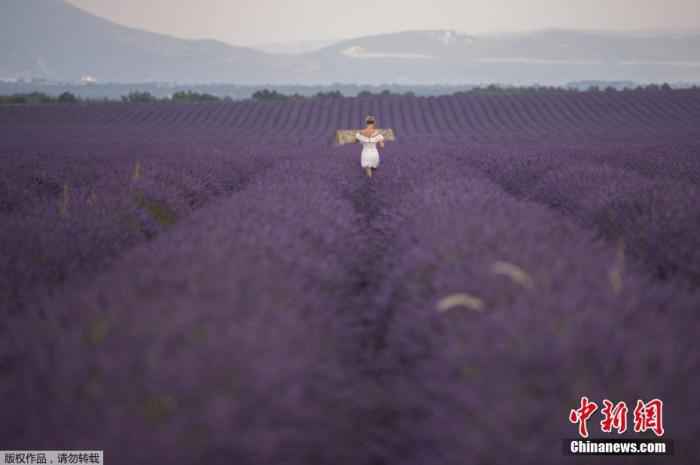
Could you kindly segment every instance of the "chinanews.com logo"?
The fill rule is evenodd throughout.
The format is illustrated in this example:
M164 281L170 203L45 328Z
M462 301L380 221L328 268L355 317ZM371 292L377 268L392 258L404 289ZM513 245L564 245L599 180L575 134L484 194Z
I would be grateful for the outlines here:
M598 404L584 395L580 400L579 407L570 411L568 421L577 426L579 439L564 439L563 444L563 451L565 455L673 455L673 441L663 438L665 432L663 424L663 401L657 398L652 399L646 402L641 399L637 400L632 415L633 424L632 428L635 433L653 432L656 437L642 439L620 438L589 438L589 428L588 423L597 411L602 418L599 423L602 433L611 433L616 432L619 436L628 430L628 419L630 411L625 401L612 402L608 399L602 400L602 409Z

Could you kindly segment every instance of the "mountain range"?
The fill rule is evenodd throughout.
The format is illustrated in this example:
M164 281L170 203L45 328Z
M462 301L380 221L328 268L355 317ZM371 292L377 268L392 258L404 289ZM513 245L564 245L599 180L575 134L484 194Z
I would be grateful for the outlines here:
M286 49L281 43L268 46L266 50L231 45L220 41L183 39L123 26L84 11L62 0L2 0L0 20L0 79L28 78L73 81L89 76L100 82L152 82L266 84L327 84L336 82L371 84L461 84L465 83L554 84L578 80L632 80L637 82L664 81L700 81L700 32L681 32L618 33L601 31L548 30L514 34L472 35L450 30L406 31L361 37L297 49L295 53L280 53Z

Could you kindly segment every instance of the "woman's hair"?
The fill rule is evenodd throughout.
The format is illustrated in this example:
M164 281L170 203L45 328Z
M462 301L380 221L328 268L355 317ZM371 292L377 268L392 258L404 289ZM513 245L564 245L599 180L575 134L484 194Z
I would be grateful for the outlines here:
M368 124L375 124L376 121L374 117L369 115L365 118L365 123Z

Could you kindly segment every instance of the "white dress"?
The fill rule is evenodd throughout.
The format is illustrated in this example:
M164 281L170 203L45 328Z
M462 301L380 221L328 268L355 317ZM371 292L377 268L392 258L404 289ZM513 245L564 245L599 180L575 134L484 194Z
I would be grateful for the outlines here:
M361 142L363 147L361 155L361 164L362 168L372 167L373 168L377 168L379 164L379 154L376 145L385 139L381 134L377 133L370 137L365 137L362 133L358 132L355 136Z

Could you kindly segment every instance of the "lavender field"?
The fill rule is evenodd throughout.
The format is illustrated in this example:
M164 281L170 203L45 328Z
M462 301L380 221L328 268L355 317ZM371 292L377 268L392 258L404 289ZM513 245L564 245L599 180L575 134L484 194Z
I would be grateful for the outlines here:
M346 98L270 103L46 105L0 107L0 449L104 449L109 464L320 464L386 465L694 463L700 453L700 319L700 91L639 92ZM563 457L561 440L577 436L567 417L582 397L620 401L663 399L666 436L675 442L675 456L653 458ZM358 145L333 146L335 129L358 127L368 112L377 116L380 127L394 128L397 138L381 152L381 167L371 180L361 171ZM592 437L611 437L600 431L598 413L588 422ZM630 430L629 438L656 437Z

